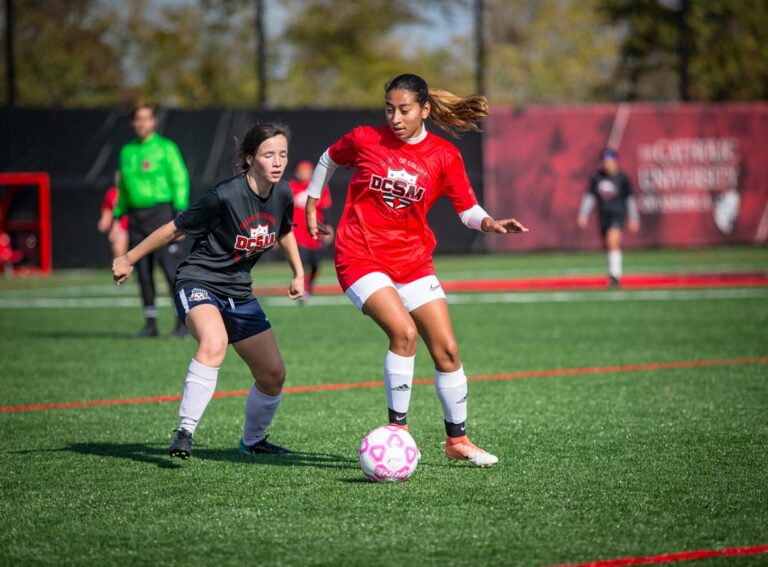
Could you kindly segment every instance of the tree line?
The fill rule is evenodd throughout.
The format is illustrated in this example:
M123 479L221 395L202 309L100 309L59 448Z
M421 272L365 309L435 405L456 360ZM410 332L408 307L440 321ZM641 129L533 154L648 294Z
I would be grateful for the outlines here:
M421 74L433 85L465 94L475 90L476 40L469 20L479 5L484 11L485 88L492 105L517 105L540 103L691 100L698 101L759 100L768 98L768 11L765 0L425 0L264 0L267 84L259 86L255 0L135 0L125 3L112 0L4 0L13 3L15 17L13 51L16 75L16 103L21 106L95 107L127 104L139 98L181 108L254 106L260 86L267 89L266 105L271 108L320 107L324 108L379 107L384 79L405 71ZM432 44L412 40L424 35L444 39ZM5 82L0 88L3 98L8 89Z

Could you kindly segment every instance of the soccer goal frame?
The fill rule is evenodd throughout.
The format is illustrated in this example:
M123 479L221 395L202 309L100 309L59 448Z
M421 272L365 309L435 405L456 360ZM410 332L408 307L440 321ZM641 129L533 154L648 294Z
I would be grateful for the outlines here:
M45 275L50 273L52 269L51 205L50 194L50 178L47 172L9 172L0 174L0 230L6 232L13 238L14 234L21 234L37 235L37 242L34 247L38 248L35 260L38 265L21 264L15 271L39 273ZM14 199L20 191L30 191L37 191L36 218L13 218L11 207ZM0 270L6 271L7 266L0 266Z

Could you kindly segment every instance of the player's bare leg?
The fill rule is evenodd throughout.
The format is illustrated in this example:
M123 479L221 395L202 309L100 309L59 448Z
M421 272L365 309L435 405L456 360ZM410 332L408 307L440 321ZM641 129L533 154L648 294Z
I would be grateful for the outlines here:
M443 408L447 435L445 453L449 458L470 461L474 466L486 467L498 463L498 458L473 444L466 435L467 397L467 380L462 366L446 300L436 299L416 308L411 314L435 364L435 388Z
M271 424L282 397L282 390L286 374L285 366L272 330L268 329L258 334L233 344L237 353L247 364L254 379L254 383L246 400L244 433L240 445L240 451L245 454L256 454L260 453L279 454L289 453L289 450L267 442L266 430Z
M619 287L622 276L622 253L621 249L622 231L619 227L611 227L606 231L604 239L608 263L609 275L609 285L612 287Z
M363 306L363 312L374 320L389 338L389 349L385 357L384 368L384 377L388 409L388 417L391 424L407 430L407 412L409 407L412 387L415 358L418 342L418 334L416 326L396 290L391 287L384 287L371 295Z
M189 458L192 450L192 439L199 421L212 397L216 386L219 369L226 355L228 340L227 332L219 310L212 305L204 304L193 307L187 315L185 323L193 336L199 343L194 357L189 366L185 381L179 413L180 423L169 450L170 455L183 459Z

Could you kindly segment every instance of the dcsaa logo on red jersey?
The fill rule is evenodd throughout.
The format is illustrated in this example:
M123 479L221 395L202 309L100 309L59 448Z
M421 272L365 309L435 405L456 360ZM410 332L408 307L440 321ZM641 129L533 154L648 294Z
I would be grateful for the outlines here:
M381 192L383 200L391 207L396 210L402 209L410 205L414 202L421 201L425 193L425 189L417 185L418 175L409 173L404 169L396 169L388 168L386 178L373 174L369 184L370 189Z
M235 249L249 252L253 250L265 250L275 245L276 237L275 232L269 232L269 225L257 225L259 226L250 228L250 238L240 234L236 238Z

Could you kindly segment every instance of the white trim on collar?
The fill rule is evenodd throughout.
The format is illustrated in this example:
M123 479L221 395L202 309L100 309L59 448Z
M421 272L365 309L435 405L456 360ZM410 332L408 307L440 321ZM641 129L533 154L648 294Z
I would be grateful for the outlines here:
M416 137L408 139L405 140L406 143L411 144L416 144L422 141L427 137L428 133L428 132L426 128L422 123L422 131Z

